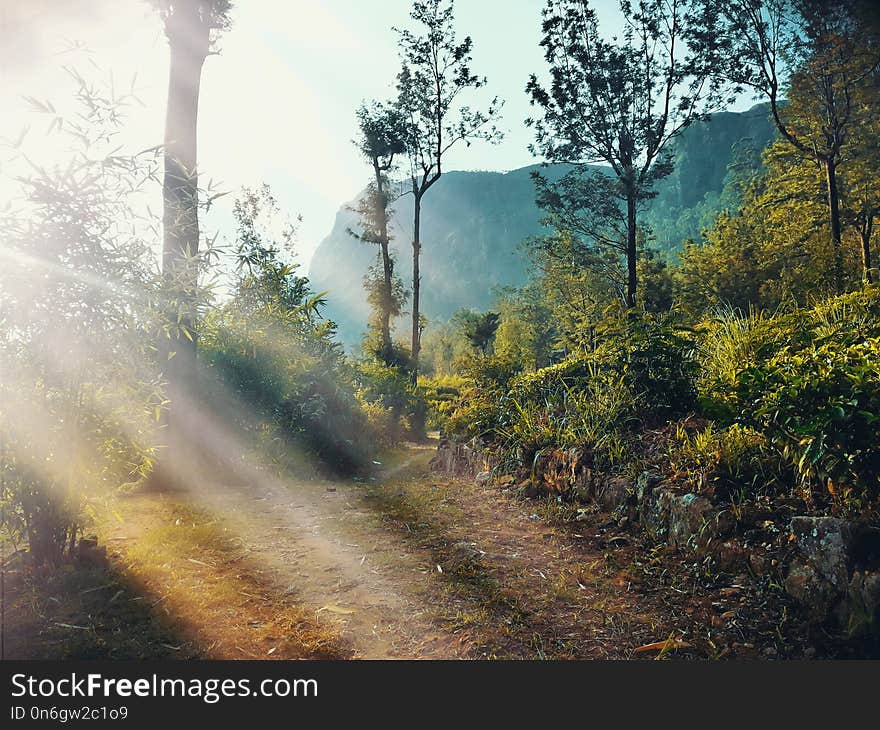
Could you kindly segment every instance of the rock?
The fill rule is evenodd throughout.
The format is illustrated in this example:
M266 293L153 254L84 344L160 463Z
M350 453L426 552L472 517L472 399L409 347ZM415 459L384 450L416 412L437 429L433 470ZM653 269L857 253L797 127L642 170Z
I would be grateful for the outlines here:
M431 468L445 473L451 476L474 476L482 471L491 470L497 463L497 456L479 439L475 438L468 442L442 441L438 447L438 452L431 461Z
M880 572L872 570L866 571L856 570L849 584L846 622L851 633L855 634L864 633L876 633L880 626Z
M849 554L852 543L853 533L851 525L843 520L831 517L811 517L801 516L792 518L790 525L790 529L795 538L799 553L811 563L820 577L829 582L833 592L842 594L847 590L849 579Z
M742 568L745 564L748 558L748 552L744 545L738 540L734 539L723 542L717 549L716 558L719 570L726 573L732 573Z
M757 576L762 576L769 572L770 565L768 564L767 557L759 552L754 551L749 553L748 557L748 561L752 571Z
M827 619L836 594L830 582L824 579L810 562L801 557L797 557L791 562L784 584L786 592L804 606L811 620L819 622Z
M617 478L606 481L597 491L596 500L600 507L607 512L613 512L624 509L627 507L634 494L633 487L630 481L622 478Z
M635 493L636 499L640 502L658 486L664 480L663 476L657 473L648 471L644 471L637 479L635 487Z
M871 611L876 618L880 609L880 571L869 571L864 574L863 580L862 593L866 608Z
M712 510L712 504L707 498L690 493L682 495L669 495L669 515L668 542L672 547L683 548L692 543L696 545L705 543L709 537L707 527Z
M837 622L849 623L860 613L861 583L853 588L849 575L854 534L851 523L832 517L820 517L798 516L791 519L790 528L798 552L789 565L784 582L786 592L805 607L810 618L815 621L825 621L833 612Z
M641 476L636 488L638 494L642 494L638 499L638 509L639 519L645 531L651 539L658 542L665 541L668 535L669 525L670 497L672 496L668 489L656 489L649 486L647 480L643 481Z
M593 470L589 467L582 467L577 469L572 487L572 494L574 498L580 501L587 501L592 497L594 488L593 479Z

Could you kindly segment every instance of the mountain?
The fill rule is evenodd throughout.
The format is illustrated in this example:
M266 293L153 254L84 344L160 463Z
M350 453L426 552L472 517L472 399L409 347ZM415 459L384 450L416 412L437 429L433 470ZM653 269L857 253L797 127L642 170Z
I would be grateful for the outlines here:
M728 185L738 173L733 163L738 162L745 165L755 172L760 165L759 153L775 138L775 130L767 104L759 104L744 112L720 112L713 115L709 121L690 126L673 143L675 166L672 173L656 186L657 196L650 201L644 220L654 234L656 247L675 254L687 238L699 239L701 230L713 224L716 214L723 209L739 203L729 195Z
M484 310L492 304L494 288L501 286L521 286L527 279L527 260L520 246L525 239L542 233L541 212L535 204L531 171L540 170L551 179L561 177L567 167L534 165L509 172L450 172L443 175L424 199L422 217L422 310L430 320L447 320L460 306ZM674 254L687 237L698 237L702 227L709 224L725 199L724 192L731 173L727 170L738 149L749 146L761 151L774 136L764 104L741 113L726 112L715 115L707 122L692 125L674 142L676 165L673 173L657 186L657 196L650 202L644 219L654 231L657 246ZM376 260L377 247L359 242L348 231L359 227L351 202L340 209L331 232L317 247L308 273L316 291L329 291L327 315L338 323L341 340L349 345L358 344L364 332L369 312L362 277ZM394 204L391 226L398 273L408 285L411 266L412 198L406 195ZM402 332L408 331L405 321L400 321Z

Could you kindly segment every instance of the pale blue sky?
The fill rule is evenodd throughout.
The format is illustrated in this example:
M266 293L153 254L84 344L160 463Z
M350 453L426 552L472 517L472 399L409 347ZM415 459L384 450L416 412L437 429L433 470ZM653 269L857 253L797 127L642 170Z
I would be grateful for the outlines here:
M200 168L204 176L216 179L225 190L268 181L287 212L304 216L298 243L301 259L307 264L315 247L330 230L337 209L361 190L369 174L350 141L356 136L355 109L363 99L390 97L398 64L394 26L408 23L409 0L237 0L231 30L221 39L220 55L209 58L204 69L200 117ZM158 20L140 0L6 0L6 29L0 28L0 41L6 43L5 59L0 58L0 104L4 109L0 136L13 138L28 121L21 93L63 102L72 89L60 66L69 63L96 79L111 69L117 84L127 83L136 73L138 93L145 105L133 113L124 138L133 146L146 147L161 142L167 70L167 46ZM526 148L533 137L522 121L531 113L524 90L529 73L545 69L539 44L542 0L456 0L458 33L474 37L474 70L490 79L484 98L496 94L506 101L501 126L508 134L500 145L478 144L452 152L445 169L512 169L535 162ZM45 140L39 127L30 137L33 155L64 155ZM606 27L617 26L617 0L597 2ZM206 224L216 226L227 224L232 196L226 197ZM91 51L58 52L67 47L65 39L81 40Z

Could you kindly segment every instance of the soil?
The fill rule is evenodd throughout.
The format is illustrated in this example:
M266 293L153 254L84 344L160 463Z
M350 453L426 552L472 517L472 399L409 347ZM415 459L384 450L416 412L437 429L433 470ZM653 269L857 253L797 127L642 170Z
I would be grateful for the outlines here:
M791 613L780 592L754 583L746 576L711 575L667 550L648 547L597 512L554 503L520 500L498 486L436 475L427 468L437 444L410 444L388 456L373 479L317 482L261 476L246 484L211 483L173 495L139 494L125 497L97 518L99 551L75 564L41 572L7 565L5 657L446 659L519 658L790 658L829 654Z

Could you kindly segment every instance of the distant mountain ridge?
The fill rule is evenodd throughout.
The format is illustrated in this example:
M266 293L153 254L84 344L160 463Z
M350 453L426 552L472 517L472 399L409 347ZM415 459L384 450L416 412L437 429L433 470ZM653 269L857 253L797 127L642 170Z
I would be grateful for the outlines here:
M542 213L535 204L531 171L539 170L552 179L563 175L567 167L534 165L507 172L446 172L424 199L422 217L422 310L430 320L447 320L460 306L484 310L491 305L495 287L523 285L528 275L526 257L520 246L525 239L545 232L540 223ZM675 252L687 237L696 237L717 211L735 146L743 140L762 150L773 137L773 129L764 104L741 113L726 112L715 115L710 121L691 126L675 141L676 169L657 186L658 196L650 202L644 220L653 228L658 247ZM358 220L349 203L339 210L332 230L316 249L308 273L316 291L329 291L327 316L337 322L341 341L356 346L364 333L369 312L362 280L376 258L377 247L357 241L348 231L358 229ZM392 246L397 258L397 271L408 286L411 268L412 199L406 195L395 203L391 222Z

